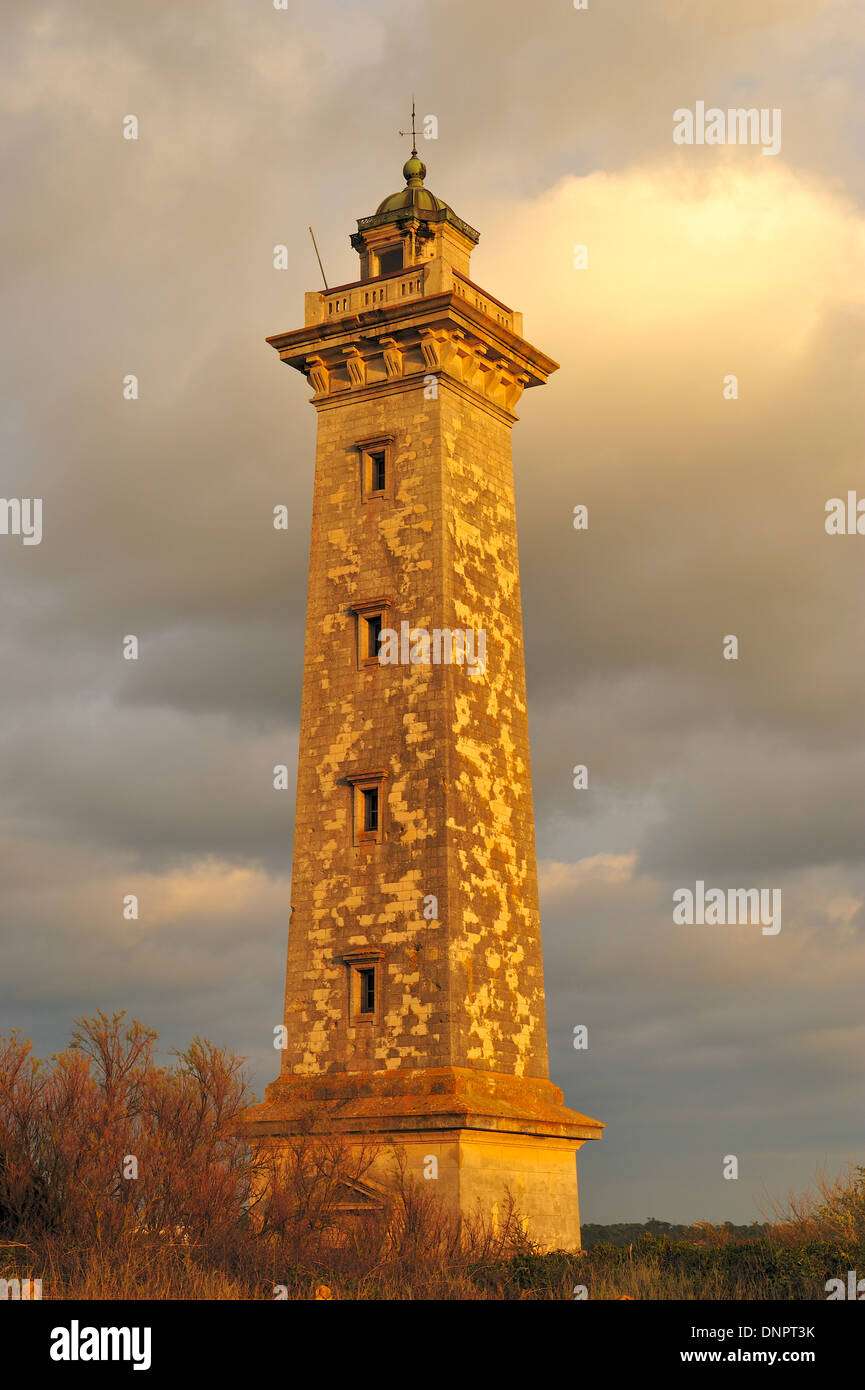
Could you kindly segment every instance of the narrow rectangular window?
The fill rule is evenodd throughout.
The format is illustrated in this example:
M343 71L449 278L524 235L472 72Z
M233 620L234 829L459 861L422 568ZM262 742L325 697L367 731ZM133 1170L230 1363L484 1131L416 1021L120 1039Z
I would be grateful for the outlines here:
M382 628L382 613L370 617L367 621L367 649L366 656L371 659L378 659Z
M368 833L376 833L379 828L379 791L377 787L363 790L363 830Z
M371 1015L375 1013L375 967L361 969L358 973L360 989L359 1010L360 1015Z
M380 659L382 651L388 652L387 643L383 635L388 631L388 615L390 600L384 597L373 599L364 599L348 608L354 619L357 670L362 671L381 664Z
M395 466L394 439L390 436L382 436L368 439L355 446L358 452L360 500L365 503L371 501L378 507L387 499L392 497L397 479Z
M384 451L375 451L370 454L370 466L371 470L370 481L370 492L375 493L384 491L386 487L386 455Z
M385 769L351 775L346 780L351 788L351 800L350 821L354 844L369 849L383 841L387 831L387 800L382 795L383 785L389 774Z

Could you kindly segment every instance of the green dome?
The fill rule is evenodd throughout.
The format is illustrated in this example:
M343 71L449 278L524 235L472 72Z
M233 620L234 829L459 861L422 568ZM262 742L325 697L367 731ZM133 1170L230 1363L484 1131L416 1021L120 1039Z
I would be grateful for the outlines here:
M422 211L430 213L443 212L448 209L448 205L427 189L422 186L415 186L409 185L405 189L386 198L376 209L376 216L385 213L403 210L412 211Z
M363 248L365 234L369 228L387 224L398 224L416 219L429 223L448 222L476 244L479 239L479 233L457 217L452 208L440 198L423 185L427 170L414 147L403 167L403 174L406 180L405 188L385 198L371 216L358 219L358 232L352 239L352 245L360 252Z

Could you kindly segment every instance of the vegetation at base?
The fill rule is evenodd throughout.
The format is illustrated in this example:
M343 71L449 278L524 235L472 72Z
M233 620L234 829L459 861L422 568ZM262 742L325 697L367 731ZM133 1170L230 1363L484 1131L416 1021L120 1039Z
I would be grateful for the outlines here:
M618 1246L631 1246L645 1234L658 1238L665 1236L672 1240L699 1241L710 1238L716 1244L729 1241L752 1241L762 1239L770 1229L769 1223L754 1223L747 1225L736 1225L729 1221L716 1226L708 1223L694 1223L687 1225L674 1224L650 1218L645 1223L583 1224L581 1228L583 1247L588 1250L599 1244Z
M166 1068L155 1061L156 1034L141 1025L101 1014L78 1023L69 1049L42 1063L17 1033L0 1040L0 1279L42 1279L44 1299L508 1299L587 1299L791 1300L826 1299L826 1282L856 1270L865 1278L865 1167L855 1167L834 1181L819 1180L813 1193L789 1200L774 1220L749 1227L700 1223L684 1228L660 1222L585 1227L583 1253L540 1253L524 1232L525 1222L514 1199L505 1192L495 1220L455 1217L438 1198L434 1183L410 1180L400 1150L389 1151L391 1180L372 1185L378 1195L370 1209L348 1211L345 1192L370 1191L372 1163L382 1161L381 1148L349 1149L342 1139L314 1134L314 1119L279 1151L250 1150L238 1128L237 1115L253 1101L240 1059L198 1038Z
M578 1286L585 1286L587 1298L651 1300L826 1300L826 1280L845 1277L848 1268L865 1269L865 1242L855 1250L843 1251L831 1242L814 1240L788 1245L770 1237L712 1246L643 1234L631 1248L600 1243L579 1256L561 1254L517 1256L509 1263L508 1286L541 1298L577 1297Z

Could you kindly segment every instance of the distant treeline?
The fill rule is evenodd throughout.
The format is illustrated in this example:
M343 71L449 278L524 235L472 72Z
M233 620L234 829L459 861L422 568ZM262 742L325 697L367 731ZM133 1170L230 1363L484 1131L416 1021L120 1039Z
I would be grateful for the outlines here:
M643 1223L616 1223L607 1225L586 1223L582 1225L582 1240L584 1248L588 1249L603 1243L623 1247L636 1243L641 1236L649 1235L655 1238L666 1236L672 1241L691 1240L701 1243L722 1243L763 1239L768 1230L768 1223L754 1223L746 1225L736 1225L730 1221L717 1224L709 1223L675 1224L651 1218Z

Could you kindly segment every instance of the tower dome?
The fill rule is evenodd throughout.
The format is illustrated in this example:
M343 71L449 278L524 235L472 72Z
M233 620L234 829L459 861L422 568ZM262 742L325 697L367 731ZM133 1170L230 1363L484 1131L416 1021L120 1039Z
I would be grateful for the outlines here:
M376 210L375 217L386 213L403 212L414 213L419 212L436 214L452 211L447 204L424 186L423 181L427 172L424 162L418 157L416 149L414 149L403 167L403 175L406 181L406 187L384 199Z
M470 252L479 240L479 233L456 215L451 206L425 186L426 167L413 140L411 151L402 168L405 186L381 201L373 214L357 219L357 232L351 235L351 245L360 255L360 279L371 278L444 256L458 273L468 276Z

